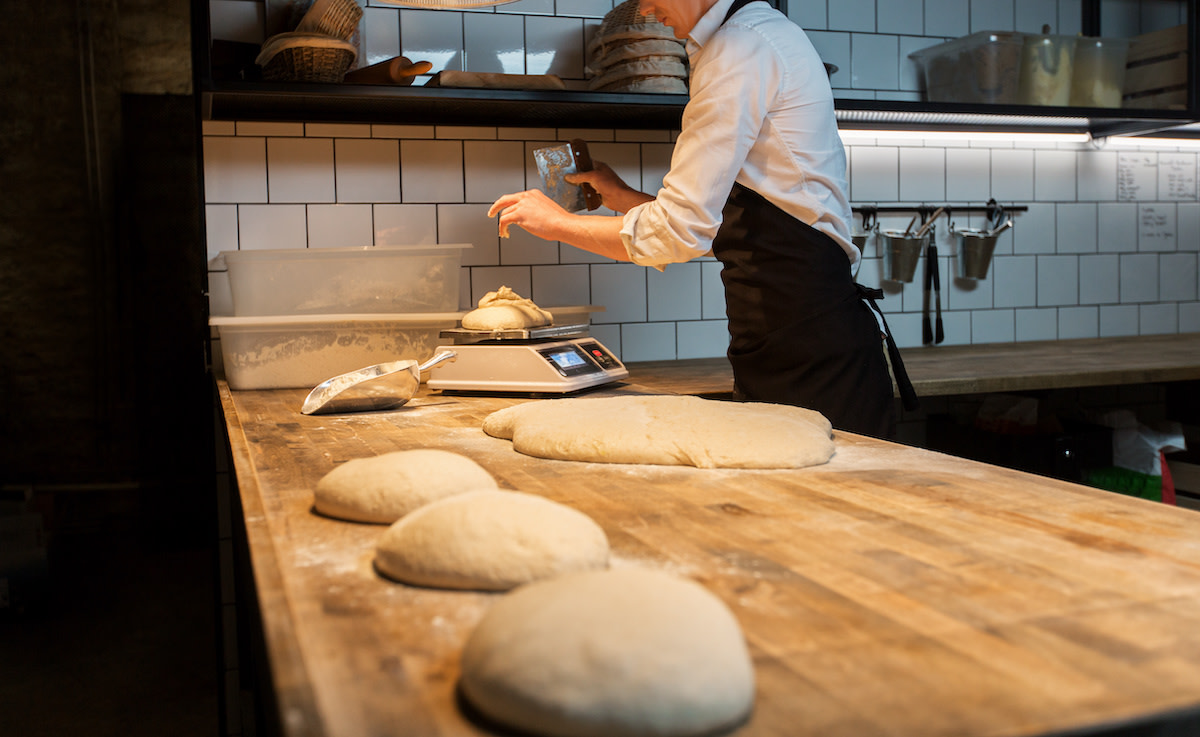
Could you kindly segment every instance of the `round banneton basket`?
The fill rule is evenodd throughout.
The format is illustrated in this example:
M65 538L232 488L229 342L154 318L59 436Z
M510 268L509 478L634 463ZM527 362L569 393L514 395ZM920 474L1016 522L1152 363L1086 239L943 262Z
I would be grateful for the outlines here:
M355 0L315 0L304 14L295 28L297 32L325 35L347 40L353 36L363 15L363 10Z
M605 60L623 47L636 47L655 46L664 42L674 44L669 52L656 48L646 49L643 55L671 55L686 58L683 42L675 38L673 30L663 24L653 15L643 15L638 12L638 0L626 0L604 16L602 22L591 35L585 50L588 66L598 74L608 65ZM628 54L619 59L611 59L615 64L632 60L633 54Z
M642 15L639 11L639 0L627 0L615 7L604 16L599 32L604 35L617 28L646 24L658 24L657 18L652 14Z
M269 81L286 81L340 83L356 58L357 52L354 45L343 40L323 35L295 32L274 35L265 42L256 62L262 69L263 79Z

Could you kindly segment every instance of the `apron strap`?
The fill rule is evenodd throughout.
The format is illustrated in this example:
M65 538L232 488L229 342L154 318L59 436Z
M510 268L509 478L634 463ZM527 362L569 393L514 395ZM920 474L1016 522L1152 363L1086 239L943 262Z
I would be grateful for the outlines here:
M900 353L883 313L875 300L884 298L884 291L855 283L859 295L878 315L884 329L888 353L893 373L895 376L903 407L910 412L919 408L919 402L915 390L908 376Z
M722 25L729 20L729 18L741 8L757 0L736 0L729 9L722 22Z

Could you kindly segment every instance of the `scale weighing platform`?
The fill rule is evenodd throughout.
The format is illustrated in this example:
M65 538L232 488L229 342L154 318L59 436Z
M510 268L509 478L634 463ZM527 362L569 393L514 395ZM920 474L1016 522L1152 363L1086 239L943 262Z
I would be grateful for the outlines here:
M597 340L588 336L588 325L581 324L522 329L483 331L459 328L441 331L441 337L453 339L456 359L441 364L431 373L427 384L430 389L457 392L560 394L576 392L614 382L628 376L628 369Z

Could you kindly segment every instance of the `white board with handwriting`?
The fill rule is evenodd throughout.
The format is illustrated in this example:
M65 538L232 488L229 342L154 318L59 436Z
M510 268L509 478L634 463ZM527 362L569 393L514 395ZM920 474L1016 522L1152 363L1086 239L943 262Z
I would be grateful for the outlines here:
M1161 251L1174 251L1176 247L1176 237L1177 227L1176 206L1172 204L1146 204L1139 206L1139 229L1138 250L1142 252Z
M1158 199L1166 201L1197 201L1197 156L1193 153L1160 153L1158 165Z
M1118 156L1118 201L1153 201L1158 199L1158 153L1120 152Z

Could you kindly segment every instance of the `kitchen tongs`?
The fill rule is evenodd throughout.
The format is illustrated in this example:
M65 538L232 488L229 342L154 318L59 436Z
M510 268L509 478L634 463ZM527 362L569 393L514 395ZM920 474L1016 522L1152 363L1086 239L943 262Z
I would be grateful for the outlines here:
M944 329L940 301L940 273L935 236L931 236L925 255L923 316L923 344L941 344L944 340ZM935 219L946 209L940 207L919 230L917 237L921 237L932 226ZM934 322L930 321L931 292L936 315Z

